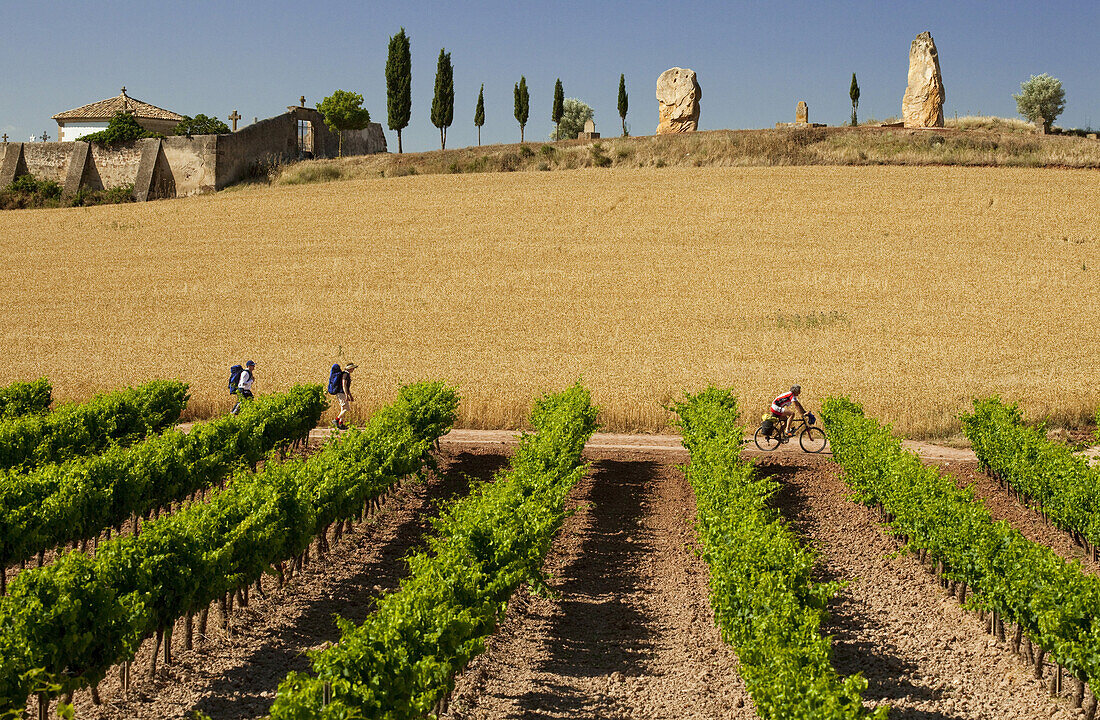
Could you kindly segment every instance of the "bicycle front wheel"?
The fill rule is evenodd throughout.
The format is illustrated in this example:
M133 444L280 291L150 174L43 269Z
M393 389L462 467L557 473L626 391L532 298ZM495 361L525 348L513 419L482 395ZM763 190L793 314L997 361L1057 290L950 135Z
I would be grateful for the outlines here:
M800 445L804 452L813 453L820 453L826 448L827 440L825 433L821 428L814 426L804 428L799 437Z
M754 439L756 446L763 451L774 451L780 444L778 435L774 434L770 435L764 432L764 428L762 424L755 432Z

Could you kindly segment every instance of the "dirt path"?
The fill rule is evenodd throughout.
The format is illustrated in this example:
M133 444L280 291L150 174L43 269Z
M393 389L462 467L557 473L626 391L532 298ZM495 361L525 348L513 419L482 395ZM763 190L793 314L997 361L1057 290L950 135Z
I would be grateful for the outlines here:
M1083 569L1094 574L1100 574L1100 564L1092 560L1081 546L1075 544L1069 534L1046 522L1039 513L1024 505L986 473L980 470L976 461L936 463L946 472L955 477L961 487L972 486L977 496L983 499L992 516L998 520L1005 520L1029 540L1046 546L1065 559L1080 561Z
M173 665L159 670L155 682L148 675L153 643L146 641L134 661L129 699L122 699L117 672L111 672L100 688L104 704L96 708L85 691L76 695L77 717L118 719L182 717L194 708L218 720L259 717L267 712L278 684L290 670L307 670L306 651L339 638L332 616L337 614L359 623L371 612L377 595L396 586L406 567L400 559L419 544L440 502L465 491L469 478L487 479L508 460L499 450L451 445L442 449L440 474L427 483L407 485L386 503L381 512L333 547L333 552L307 567L306 573L279 591L265 577L266 601L253 595L250 605L235 612L231 619L232 637L226 637L216 622L217 612L210 612L209 641L192 651L182 651L182 632L177 628Z
M890 704L892 720L926 720L956 718L962 720L1042 719L1079 717L1066 700L1051 700L1042 682L1032 679L1029 668L999 642L983 634L982 623L939 589L939 583L910 556L894 556L896 545L881 530L870 511L848 500L849 491L840 479L837 467L822 460L802 458L798 463L780 457L760 465L761 471L777 476L785 485L777 500L781 509L819 552L823 577L848 582L833 602L823 631L835 637L834 665L841 674L862 672L870 684L863 697L875 704Z
M574 491L569 502L577 510L566 522L546 564L555 598L542 598L521 591L514 600L508 618L482 654L460 678L446 715L450 720L522 718L678 719L755 718L737 670L735 655L719 636L707 598L707 568L692 550L694 502L690 487L669 453L599 449L588 453L595 463L593 471Z

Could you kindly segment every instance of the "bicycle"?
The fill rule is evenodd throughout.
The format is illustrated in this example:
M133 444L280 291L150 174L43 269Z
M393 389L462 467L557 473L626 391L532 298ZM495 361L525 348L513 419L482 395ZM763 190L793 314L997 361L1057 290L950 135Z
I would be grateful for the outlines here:
M754 442L761 451L773 451L781 445L786 443L797 434L799 439L799 444L804 452L811 453L819 453L825 450L828 442L825 432L820 426L816 425L816 418L812 412L807 412L805 416L792 420L790 434L784 435L782 424L782 420L766 413L762 418L763 422L754 434Z

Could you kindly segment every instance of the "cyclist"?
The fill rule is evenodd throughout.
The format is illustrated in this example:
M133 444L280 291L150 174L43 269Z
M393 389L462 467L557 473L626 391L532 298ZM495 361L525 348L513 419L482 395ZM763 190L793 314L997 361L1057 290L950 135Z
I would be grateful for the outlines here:
M800 418L806 412L797 398L801 392L801 385L793 385L788 392L779 395L773 401L769 409L772 416L776 421L783 421L782 438L790 437L790 425L797 409Z

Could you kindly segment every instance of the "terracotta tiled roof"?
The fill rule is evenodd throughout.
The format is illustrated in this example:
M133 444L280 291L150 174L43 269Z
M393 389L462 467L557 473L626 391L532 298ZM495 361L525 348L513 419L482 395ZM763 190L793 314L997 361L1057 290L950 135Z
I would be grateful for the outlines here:
M123 87L119 95L108 99L103 100L54 115L51 119L60 120L110 120L118 111L125 111L131 113L136 118L176 121L182 121L184 116L129 97Z

